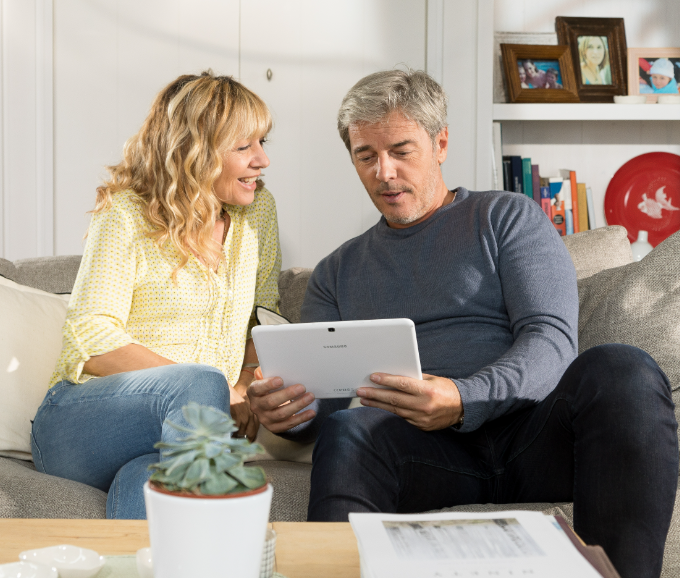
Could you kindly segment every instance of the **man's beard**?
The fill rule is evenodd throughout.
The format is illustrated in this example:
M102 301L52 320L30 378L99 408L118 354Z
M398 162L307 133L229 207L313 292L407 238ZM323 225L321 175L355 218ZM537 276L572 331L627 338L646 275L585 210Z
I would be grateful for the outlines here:
M418 220L428 212L432 207L436 192L435 177L439 164L435 161L429 176L429 181L419 201L407 214L399 216L390 215L382 213L386 220L390 223L402 225L406 225ZM381 193L403 191L408 194L413 194L413 189L402 185L391 185L383 182L371 195L369 195L376 208L380 211L377 201L381 196Z

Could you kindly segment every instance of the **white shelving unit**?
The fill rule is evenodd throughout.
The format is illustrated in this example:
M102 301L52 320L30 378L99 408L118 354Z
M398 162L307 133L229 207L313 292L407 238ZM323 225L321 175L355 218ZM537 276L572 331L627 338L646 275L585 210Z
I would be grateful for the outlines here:
M674 104L621 104L587 103L528 103L524 104L493 104L493 120L498 121L617 121L680 121L680 105Z

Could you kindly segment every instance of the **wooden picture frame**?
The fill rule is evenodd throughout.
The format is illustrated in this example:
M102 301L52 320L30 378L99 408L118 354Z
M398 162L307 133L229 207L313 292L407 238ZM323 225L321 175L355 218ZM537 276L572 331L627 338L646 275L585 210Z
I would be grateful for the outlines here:
M582 102L613 102L614 95L624 95L627 91L627 48L623 18L603 18L563 17L556 17L555 25L559 43L569 45L576 79L579 97Z
M501 44L502 57L510 101L516 103L536 103L579 102L575 78L568 46L511 44ZM524 80L520 78L520 74L524 74Z
M667 94L680 94L677 90L677 86L680 82L680 47L676 48L628 48L628 68L627 72L628 80L628 95L635 95L646 94L647 98L647 103L656 103L658 99L658 94L663 94L657 91L653 85L650 75L646 74L640 62L641 59L655 61L661 58L670 60L674 67L676 92L667 92ZM652 92L647 92L640 81L642 76L644 82ZM648 62L647 65L653 65L653 62Z

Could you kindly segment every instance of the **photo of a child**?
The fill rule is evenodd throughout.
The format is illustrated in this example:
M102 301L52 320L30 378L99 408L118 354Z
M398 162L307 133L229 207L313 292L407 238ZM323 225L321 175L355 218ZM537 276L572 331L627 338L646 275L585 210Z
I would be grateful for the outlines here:
M517 60L521 88L534 89L534 88L551 89L562 89L563 87L560 70L559 62L555 60L538 61L536 60Z
M639 94L679 94L678 83L680 79L680 58L659 58L655 59L645 58L638 58L639 70Z

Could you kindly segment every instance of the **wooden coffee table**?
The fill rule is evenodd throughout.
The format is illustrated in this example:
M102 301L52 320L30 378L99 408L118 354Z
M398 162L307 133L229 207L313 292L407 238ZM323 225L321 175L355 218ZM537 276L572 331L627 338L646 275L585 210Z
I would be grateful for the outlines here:
M147 521L108 520L0 519L0 563L18 562L18 554L24 550L62 544L70 544L95 550L103 555L134 555L138 549L149 546ZM277 533L276 555L277 571L290 578L356 578L360 576L358 551L355 537L349 523L306 523L276 522L272 524Z

